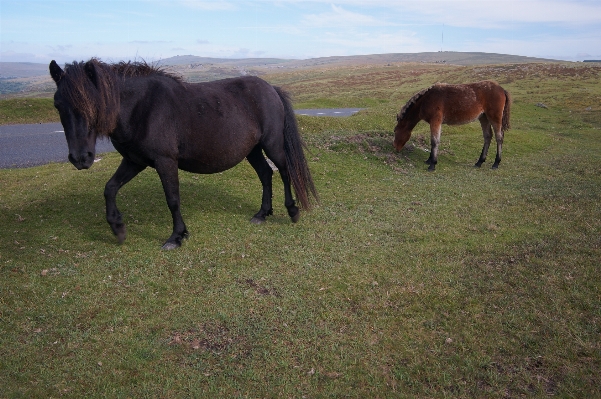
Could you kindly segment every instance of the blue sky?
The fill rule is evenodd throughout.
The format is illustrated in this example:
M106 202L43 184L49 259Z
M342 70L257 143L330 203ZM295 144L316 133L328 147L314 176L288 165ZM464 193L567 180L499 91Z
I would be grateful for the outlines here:
M153 61L177 55L191 55L226 58L269 57L302 59L318 57L388 53L412 53L430 51L473 51L544 57L569 60L601 59L601 0L481 0L473 1L451 0L345 0L333 1L311 0L87 0L0 0L0 61L47 62L54 59L62 63L98 57L106 61L137 59Z

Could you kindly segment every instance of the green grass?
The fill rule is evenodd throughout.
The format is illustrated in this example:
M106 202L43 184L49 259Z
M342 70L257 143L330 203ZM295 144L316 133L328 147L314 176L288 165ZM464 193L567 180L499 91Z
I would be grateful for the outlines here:
M443 128L440 160L435 173L426 172L427 124L419 124L407 148L396 154L391 147L394 114L415 88L395 88L368 96L385 101L349 119L299 117L309 148L310 165L322 204L293 225L285 213L280 179L274 179L274 215L261 227L248 222L259 206L261 185L247 162L221 174L205 176L180 173L183 214L191 236L178 251L162 252L159 247L171 232L171 223L158 176L148 169L122 189L117 200L128 228L127 242L119 246L104 219L103 187L120 162L118 155L107 154L88 171L77 171L67 163L0 172L0 397L427 397L599 397L601 366L601 279L598 265L601 258L601 179L598 99L601 91L598 78L523 78L504 85L514 93L513 128L506 136L503 162L498 170L472 168L482 146L478 124ZM438 74L467 80L480 71L473 69L440 67ZM307 102L328 96L315 85L315 92L303 93ZM332 89L331 96L353 106L353 97ZM427 70L421 83L435 79L436 70ZM297 96L293 75L285 87ZM586 97L573 95L590 88ZM541 100L549 109L533 106Z
M18 99L0 100L0 125L17 124L27 124L51 122L60 122L58 113L55 108L52 98L16 98Z

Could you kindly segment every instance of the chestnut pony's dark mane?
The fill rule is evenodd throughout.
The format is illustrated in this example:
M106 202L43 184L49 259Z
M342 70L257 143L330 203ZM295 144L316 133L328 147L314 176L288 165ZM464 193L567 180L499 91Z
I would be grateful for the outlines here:
M413 104L414 104L427 92L433 87L439 85L441 85L441 83L436 83L436 84L427 88L423 89L417 93L412 96L402 108L397 116L397 122L401 121L405 116Z
M57 89L61 91L62 97L68 101L80 114L84 116L90 127L94 127L100 136L107 136L115 129L120 106L119 91L119 85L121 80L134 77L161 76L170 78L177 82L182 83L181 77L169 73L157 66L144 62L123 62L112 64L105 63L95 58L93 58L86 62L74 62L70 64L66 64L60 84Z

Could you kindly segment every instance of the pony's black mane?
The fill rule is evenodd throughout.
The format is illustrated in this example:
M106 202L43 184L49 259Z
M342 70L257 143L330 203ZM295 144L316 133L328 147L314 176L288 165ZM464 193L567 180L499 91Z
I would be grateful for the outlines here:
M180 76L169 72L156 64L149 64L145 61L122 61L114 64L108 64L115 72L118 75L125 78L149 76L157 75L171 78L179 82L183 82Z
M95 128L100 136L107 136L115 129L119 107L119 86L122 79L141 77L160 76L169 78L179 83L183 83L181 77L166 71L157 65L149 64L144 61L124 62L109 64L93 57L88 61L74 62L65 66L64 73L58 88L62 97L84 116L90 126Z
M86 68L86 64L93 64L96 69L100 69L106 71L113 71L118 77L126 78L152 76L161 76L168 77L182 83L182 78L178 75L169 72L157 64L150 64L143 60L141 61L123 61L116 63L108 64L96 58L92 58L88 61L74 62L70 64L66 64L65 71L66 74L73 73L78 74L77 70L82 71Z

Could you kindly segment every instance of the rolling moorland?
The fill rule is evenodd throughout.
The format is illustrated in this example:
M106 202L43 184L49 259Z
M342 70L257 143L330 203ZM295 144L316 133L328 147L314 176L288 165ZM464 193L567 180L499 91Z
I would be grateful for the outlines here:
M456 64L425 62L356 62L273 69L260 76L292 93L296 108L359 107L366 109L349 118L298 117L299 127L308 146L307 157L322 202L293 225L286 214L280 180L274 175L274 215L261 227L248 222L260 204L260 182L247 162L216 176L180 173L183 215L191 235L180 249L163 253L159 247L170 232L171 222L158 176L147 169L120 191L118 202L128 228L128 239L119 246L104 219L103 188L119 163L119 154L106 154L89 171L76 171L69 163L0 171L0 308L0 397L411 397L438 398L599 397L601 366L601 162L601 69L595 65L557 62ZM503 161L498 170L473 167L483 143L479 123L443 128L439 162L435 173L425 171L430 129L422 121L406 147L398 153L391 146L396 113L415 92L436 82L458 83L493 78L513 94L512 129L505 136ZM44 114L46 98L21 98L0 101L0 121L56 119L56 113Z
M250 74L260 76L277 71L285 71L330 66L367 65L382 65L402 62L439 63L463 65L554 62L550 60L530 57L486 53L431 52L433 53L402 54L385 54L339 57L328 57L303 60L269 59L262 58L256 59L222 59L192 56L178 56L158 61L157 64L183 77L190 82L201 82ZM15 97L50 97L54 91L54 84L49 76L47 64L0 62L0 99Z

